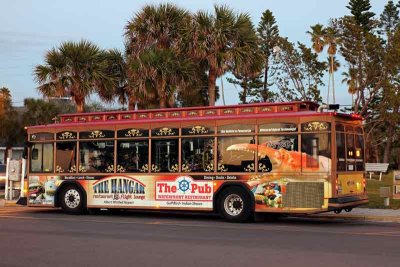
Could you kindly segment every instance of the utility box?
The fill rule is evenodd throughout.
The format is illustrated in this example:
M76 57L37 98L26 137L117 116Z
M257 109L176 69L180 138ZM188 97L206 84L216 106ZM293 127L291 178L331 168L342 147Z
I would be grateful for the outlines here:
M389 187L380 187L380 197L387 198L391 197L391 188Z
M21 180L21 160L11 160L9 161L8 172L8 180L10 181L17 182Z
M400 171L394 171L393 174L393 199L400 199Z

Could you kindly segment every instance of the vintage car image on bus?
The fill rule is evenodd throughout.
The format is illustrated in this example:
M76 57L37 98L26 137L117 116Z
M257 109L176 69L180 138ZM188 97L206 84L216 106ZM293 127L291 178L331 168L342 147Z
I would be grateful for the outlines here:
M28 159L29 206L61 207L66 213L79 214L91 209L149 209L211 211L216 212L229 221L245 221L256 212L289 213L314 213L347 210L368 202L364 177L364 135L361 117L320 109L317 103L304 101L285 103L265 103L211 107L178 108L151 110L88 113L60 115L58 123L27 127L29 148Z

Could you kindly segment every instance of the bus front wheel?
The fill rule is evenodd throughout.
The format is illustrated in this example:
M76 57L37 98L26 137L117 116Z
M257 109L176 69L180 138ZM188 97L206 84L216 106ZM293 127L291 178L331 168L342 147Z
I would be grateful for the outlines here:
M84 195L80 189L77 186L73 185L66 185L62 190L59 197L60 197L60 204L65 213L72 214L80 214L84 213Z
M239 187L231 187L225 189L221 194L218 199L218 209L221 216L224 219L231 222L244 222L248 220L252 214L251 199L248 193L243 189Z

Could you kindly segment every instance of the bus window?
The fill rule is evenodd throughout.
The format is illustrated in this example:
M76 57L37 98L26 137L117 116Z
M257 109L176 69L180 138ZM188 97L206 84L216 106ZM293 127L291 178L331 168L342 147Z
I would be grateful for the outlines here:
M6 167L5 160L6 162L5 155L5 149L3 150L4 149L0 149L0 173L5 173L6 171Z
M298 151L298 135L271 135L269 136L260 136L259 139L258 153L259 157L258 166L258 171L263 172L267 172L274 171L273 163L277 152L282 153L285 151L279 151L282 149L289 151Z
M128 172L126 173L135 172L148 172L148 152L149 140L141 140L133 141L125 140L123 141L118 141L117 154L117 172Z
M335 129L337 130L335 131L340 131L344 132L345 130L344 125L340 124L336 124Z
M213 157L214 143L214 138L183 138L182 141L182 172L214 172L213 163L214 155Z
M222 137L218 138L218 159L217 172L255 172L255 155L256 149L255 138L251 136L241 137Z
M356 170L359 171L363 171L364 169L364 140L363 135L356 135L355 138L355 150L356 166Z
M71 172L75 172L76 170L76 142L61 142L56 144L56 172L61 173Z
M114 141L95 141L91 142L80 142L80 157L79 161L80 163L78 168L79 172L83 173L87 172L92 173L102 172L101 173L114 171L113 164L114 166Z
M52 172L53 170L53 144L47 143L37 143L32 145L31 151L30 168L32 173L45 173Z
M342 132L337 132L336 137L337 156L337 170L340 171L346 171L346 160L345 141L345 134Z
M354 134L346 134L346 140L347 154L347 171L355 171L355 153L354 138Z
M152 140L151 154L152 162L151 168L151 172L179 172L178 161L179 161L178 156L178 139L161 139L159 140Z
M327 172L330 170L331 150L330 134L326 133L317 134L311 133L302 134L301 148L301 152L307 154L307 156L302 158L302 171L320 171Z

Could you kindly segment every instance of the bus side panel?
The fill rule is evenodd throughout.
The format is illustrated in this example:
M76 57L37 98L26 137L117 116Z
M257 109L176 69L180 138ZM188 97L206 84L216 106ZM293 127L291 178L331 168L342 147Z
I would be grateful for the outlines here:
M344 174L338 174L337 184L338 190L338 195L359 194L360 194L364 193L364 189L363 184L364 175L361 173L357 174L353 173L348 173Z

